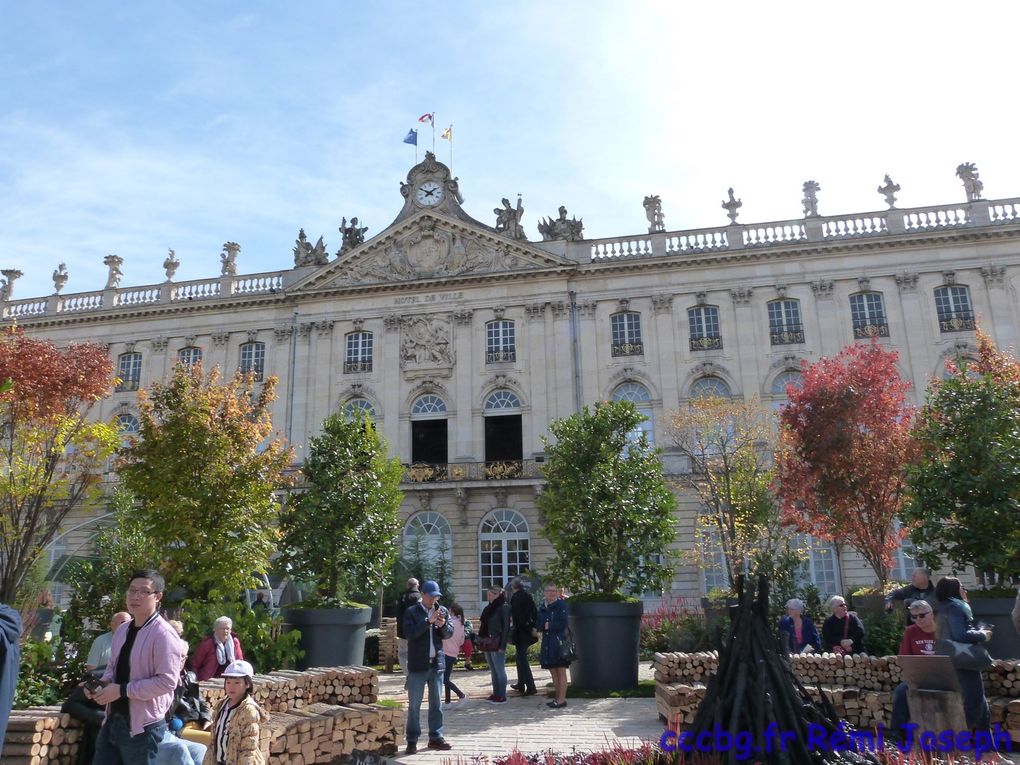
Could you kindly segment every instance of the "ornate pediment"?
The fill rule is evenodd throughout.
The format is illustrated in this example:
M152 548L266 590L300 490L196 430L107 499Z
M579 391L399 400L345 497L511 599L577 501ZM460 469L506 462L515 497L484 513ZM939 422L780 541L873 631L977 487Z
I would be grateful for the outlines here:
M386 232L320 271L299 288L330 288L427 280L574 266L572 261L540 251L523 243L514 242L481 229L476 229L438 216L433 213L421 215Z

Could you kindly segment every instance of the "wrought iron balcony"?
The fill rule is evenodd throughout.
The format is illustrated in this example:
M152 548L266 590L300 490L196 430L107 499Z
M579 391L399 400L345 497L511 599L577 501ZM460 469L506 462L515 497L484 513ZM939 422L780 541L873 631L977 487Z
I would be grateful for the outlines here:
M372 360L362 360L360 361L345 361L343 369L345 374L360 373L367 373L372 372L373 366Z
M122 378L115 388L115 392L120 392L137 391L140 386L140 377L128 377L126 378Z
M498 351L487 351L486 356L486 363L512 362L516 362L516 352L515 347Z
M533 479L541 477L540 467L541 463L535 460L522 459L479 462L433 463L418 462L405 466L404 481L408 483L479 481Z
M643 343L639 341L640 342L612 343L611 353L613 357L626 356L636 356L643 355Z
M696 337L692 336L690 339L690 351L720 350L723 347L721 335L715 334L708 334Z
M878 337L889 337L889 328L884 319L867 322L854 322L853 329L855 339L866 339Z
M789 324L779 328L770 329L770 341L773 346L779 345L800 344L805 343L805 335L802 324Z
M968 331L976 330L976 322L973 312L959 312L952 315L944 315L939 317L939 327L941 333Z

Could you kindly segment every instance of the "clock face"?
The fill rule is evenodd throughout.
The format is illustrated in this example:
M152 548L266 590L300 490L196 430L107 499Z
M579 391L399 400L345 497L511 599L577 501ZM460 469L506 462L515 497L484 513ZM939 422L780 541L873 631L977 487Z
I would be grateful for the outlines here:
M434 181L426 181L419 186L415 195L415 199L420 205L428 207L436 205L443 200L444 193L440 184Z

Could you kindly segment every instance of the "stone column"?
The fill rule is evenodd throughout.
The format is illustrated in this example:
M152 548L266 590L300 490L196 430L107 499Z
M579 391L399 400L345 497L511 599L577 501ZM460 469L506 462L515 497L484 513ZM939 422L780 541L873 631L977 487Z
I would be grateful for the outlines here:
M990 264L980 269L986 289L990 315L984 318L984 323L988 324L993 330L996 343L999 348L1004 348L1016 345L1017 341L1015 326L1012 321L1012 308L1005 282L1005 266Z
M682 357L680 350L680 338L676 330L676 316L673 310L674 296L670 294L652 295L653 326L655 330L651 345L646 345L645 349L647 358L651 348L652 352L650 359L652 364L651 377L658 381L662 400L662 410L666 412L677 407L679 399L679 384L677 358ZM661 439L662 427L656 428L657 441Z
M448 445L450 462L478 462L484 460L484 417L474 418L476 406L475 396L478 392L472 384L472 371L476 368L473 361L476 347L485 348L485 338L475 326L473 310L466 309L453 312L452 319L453 346L456 350L452 395L457 399L448 403L455 411L449 431L450 441Z
M752 305L753 290L749 287L741 287L729 290L733 306L733 325L737 342L736 355L738 368L734 373L739 375L741 394L759 391L760 381L768 365L767 349L763 354L759 352L761 348L770 349L768 333L767 317L763 316L756 322L754 312L762 307ZM762 371L758 369L759 357L762 364Z
M526 319L523 326L525 331L519 351L527 354L526 363L530 372L527 376L528 386L525 391L530 407L530 417L523 417L523 450L525 458L534 453L542 451L541 436L546 433L551 419L550 406L554 382L554 370L550 363L552 359L559 351L547 320L546 303L539 301L525 306Z
M316 383L314 375L309 373L313 368L312 353L312 336L315 324L309 320L298 323L294 362L295 373L291 430L291 437L297 450L296 458L302 462L307 455L307 446L309 434L315 429L315 424L308 421L311 410L311 401ZM297 371L304 369L304 373Z
M928 350L935 348L934 342L936 338L931 337L931 324L917 289L919 278L917 272L903 272L894 276L898 288L899 306L901 313L901 325L906 334L902 339L896 338L897 345L904 349L901 355L902 363L909 371L917 404L922 402L927 382L933 371L929 362Z
M834 284L833 280L823 279L811 282L811 289L815 299L814 304L817 320L816 329L818 333L817 344L814 343L812 338L808 337L809 344L819 348L819 356L832 356L837 354L843 346L844 333L840 331L838 324L838 306L833 298ZM806 331L812 331L806 327Z
M550 319L546 326L548 343L544 352L545 363L547 367L546 376L551 384L547 389L551 403L550 419L564 417L574 412L574 384L573 373L574 353L571 340L569 299L550 302Z
M376 349L380 367L382 384L381 401L385 419L384 426L384 434L394 454L404 463L410 463L411 453L409 414L403 407L404 382L400 366L400 332L401 320L399 314L393 313L383 317L384 335Z

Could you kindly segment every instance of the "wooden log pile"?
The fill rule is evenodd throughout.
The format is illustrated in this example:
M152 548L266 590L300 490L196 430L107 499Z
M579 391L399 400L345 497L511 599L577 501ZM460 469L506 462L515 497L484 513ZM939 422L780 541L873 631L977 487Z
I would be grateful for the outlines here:
M881 724L888 726L892 710L891 692L901 680L901 673L895 657L877 657L862 655L844 657L832 654L791 655L790 662L794 673L815 701L830 704L838 715L857 728L871 728ZM704 685L718 670L718 652L692 654L668 653L655 655L656 698L659 715L665 721L673 721L682 725L692 723L694 711L704 695ZM1013 740L1020 742L1020 660L998 660L984 673L985 689L991 713L991 722L1008 730Z
M394 666L398 660L398 647L396 625L396 617L382 617L380 622L379 641L379 661L384 667L387 673L392 672Z
M378 707L355 703L345 708L323 703L315 703L298 710L273 715L265 730L269 765L311 765L315 763L329 763L340 757L350 756L355 748L368 752L394 754L404 734L405 712L400 709Z
M695 740L716 740L719 731L726 731L731 739L739 733L748 736L755 746L755 759L761 762L788 765L819 765L823 763L857 765L878 762L873 753L808 750L809 725L817 726L831 734L837 731L841 723L839 715L822 700L814 701L792 670L788 655L782 651L774 630L768 622L768 581L763 577L759 578L756 589L749 585L746 589L742 577L737 580L738 606L731 612L731 631L720 647L717 669L688 729ZM724 756L730 764L736 762L737 752L730 748ZM781 744L777 742L779 733L793 734Z
M72 765L77 762L78 744L81 733L81 724L68 715L60 712L60 706L34 707L22 710L13 710L3 742L3 765Z
M348 666L338 667L313 668L303 671L279 670L266 675L256 675L253 679L253 698L266 712L285 712L319 703L338 705L375 703L378 698L378 677L375 670L365 667ZM199 683L203 697L214 708L224 696L222 678Z

